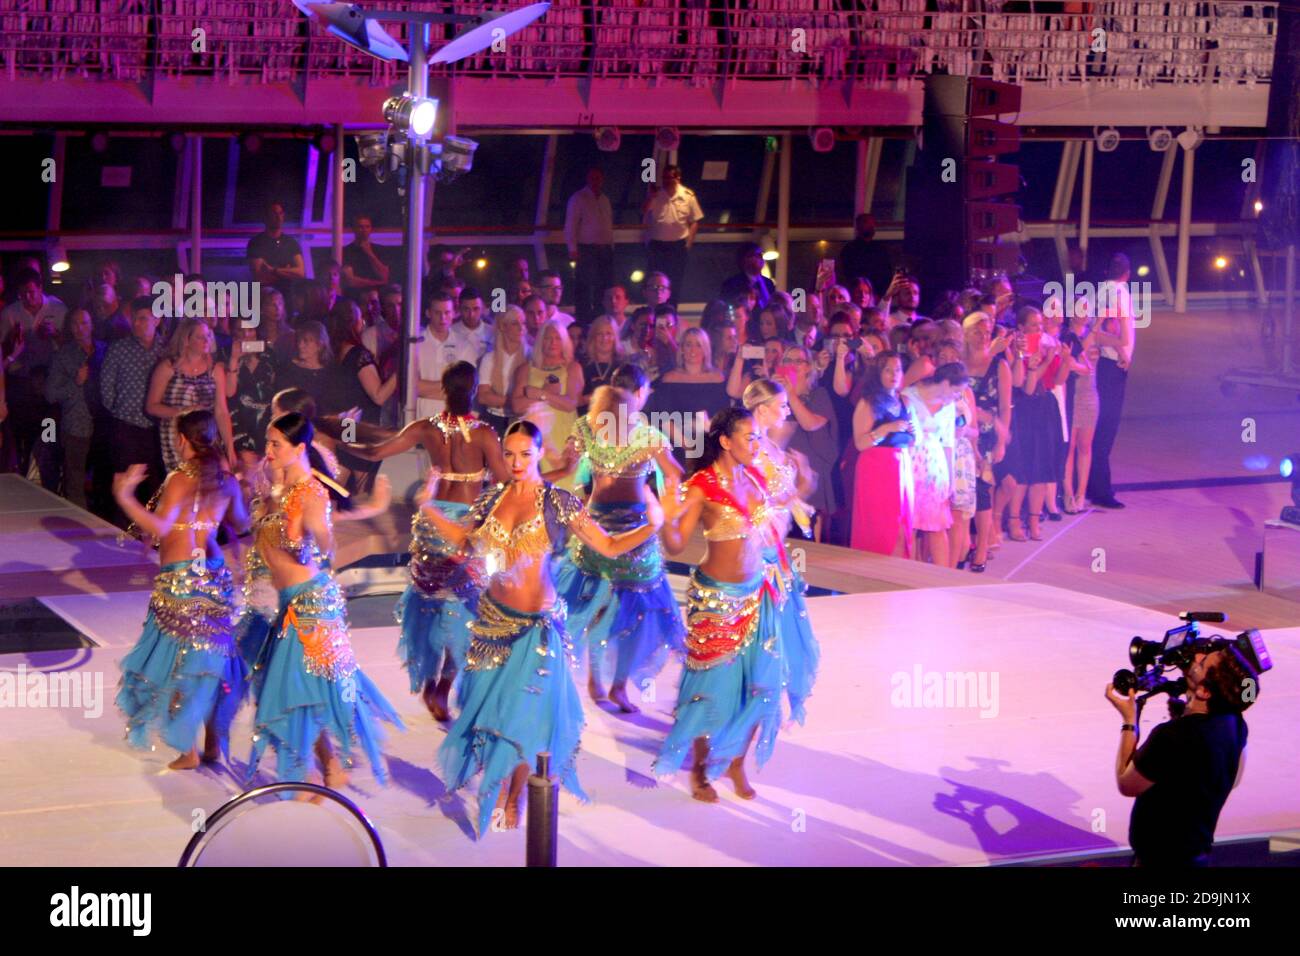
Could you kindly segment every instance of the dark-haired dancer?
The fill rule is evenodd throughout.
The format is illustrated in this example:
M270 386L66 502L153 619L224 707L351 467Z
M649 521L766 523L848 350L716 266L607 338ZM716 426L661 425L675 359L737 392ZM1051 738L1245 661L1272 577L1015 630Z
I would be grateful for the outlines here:
M614 656L614 674L608 697L625 713L639 712L627 697L626 685L630 676L638 686L658 674L671 651L683 651L684 628L677 603L664 570L659 540L653 538L635 550L616 559L607 559L577 539L571 542L569 555L557 574L557 588L569 608L568 629L579 644L585 641L590 651L589 692L594 701L604 699L602 665L606 656ZM587 414L576 421L571 441L581 458L579 482L593 486L587 507L601 528L612 535L644 524L650 494L649 479L657 467L664 478L662 494L676 495L681 474L668 438L645 422L641 412L649 393L649 381L640 367L629 363L616 368L609 385L596 388Z
M687 659L679 687L674 725L654 765L656 775L672 775L679 769L688 749L694 750L691 778L693 797L708 803L719 799L710 781L725 773L744 800L757 796L745 776L744 757L757 735L756 761L760 769L772 752L781 721L781 691L785 665L777 602L779 588L773 566L764 560L764 551L778 541L780 514L770 501L762 478L753 465L761 437L750 411L731 407L716 414L710 424L701 468L686 484L686 501L666 500L666 520L662 535L666 551L676 554L683 550L697 524L702 522L708 551L692 575L688 595Z
M268 744L277 751L277 774L283 780L304 780L313 775L313 749L323 769L325 785L337 790L348 781L344 766L332 747L337 743L349 765L355 743L365 751L376 777L385 782L387 775L380 751L380 719L402 727L400 718L375 686L357 666L350 643L344 598L325 560L333 551L330 492L314 475L326 466L312 446L313 426L302 414L290 413L273 419L267 433L267 458L272 466L283 470L284 482L255 503L256 547L280 595L280 615L259 656L256 711L250 773L255 769Z
M141 638L121 662L123 674L116 703L127 718L127 738L135 747L152 748L154 734L182 753L168 765L173 769L194 769L200 762L195 744L199 728L206 728L202 761L211 762L228 753L229 728L243 698L247 676L234 639L233 583L214 533L224 519L239 531L247 527L248 519L236 480L226 469L215 417L209 410L189 410L177 416L175 426L180 466L171 472L147 508L135 499L135 489L145 477L146 466L137 464L115 477L112 493L135 527L157 540L161 560Z
M574 765L584 719L570 669L571 646L564 625L564 601L557 599L551 565L573 534L605 556L614 557L638 547L653 535L662 518L657 505L651 509L651 522L612 537L594 522L575 496L544 481L539 468L543 457L541 429L529 422L517 421L507 429L503 450L512 481L487 489L474 503L462 524L448 518L432 495L440 475L432 471L424 510L442 538L458 546L470 544L490 578L480 598L458 699L461 711L438 754L448 788L459 789L481 770L478 832L482 836L492 819L494 795L505 829L518 826L520 793L538 752L549 752L564 786L585 801Z
M477 605L478 587L457 545L440 536L425 510L420 508L412 518L410 582L398 602L395 615L400 626L398 653L409 675L411 693L421 693L425 704L437 721L449 720L448 696L470 642L469 625ZM491 426L476 419L471 410L478 384L476 368L468 362L457 362L445 370L441 378L447 408L434 417L413 421L388 440L373 444L349 446L349 451L359 459L380 460L422 445L441 478L435 495L442 513L452 521L462 521L490 476L503 482L509 475L496 432Z
M760 436L753 464L762 477L775 515L773 540L765 546L764 557L778 590L775 601L780 620L785 670L784 682L790 709L790 718L802 725L806 715L805 704L815 684L820 657L820 648L811 628L805 597L807 586L798 570L789 559L783 544L793 520L808 535L812 510L801 498L815 478L805 457L776 445L770 436L771 430L780 427L791 415L787 391L777 380L762 378L750 383L743 392L742 403L753 415L755 427Z

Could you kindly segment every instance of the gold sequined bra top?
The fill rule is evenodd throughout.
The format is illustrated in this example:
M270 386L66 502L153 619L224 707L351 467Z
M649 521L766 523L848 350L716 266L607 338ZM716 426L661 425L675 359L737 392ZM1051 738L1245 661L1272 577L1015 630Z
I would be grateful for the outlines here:
M288 530L294 520L301 517L307 502L313 499L321 501L325 510L326 522L330 522L330 506L329 493L321 483L309 476L300 480L284 492L280 498L278 508L262 515L256 521L256 540L259 548L274 548L287 552L298 564L305 565L321 560L321 551L312 536L304 531L302 539L291 538Z
M767 486L767 491L771 500L779 502L792 498L797 494L796 479L797 471L793 464L786 462L778 463L760 445L759 452L761 456L759 467Z
M543 506L544 486L539 486L536 496L536 510L533 516L508 531L496 516L496 512L505 496L501 495L484 521L470 536L478 547L497 556L496 567L501 568L511 568L517 564L530 563L549 554L553 548L545 521Z
M701 488L708 500L718 506L717 517L713 525L703 530L706 541L726 541L753 538L756 532L766 532L775 516L776 509L769 502L764 484L757 473L746 470L763 496L761 503L750 513L744 509L713 467L698 471L688 482L688 486Z
M472 416L459 416L445 411L428 419L440 432L449 446L452 434L459 434L466 444L470 444L472 430L491 427L485 423L477 420ZM486 481L490 474L486 467L479 471L470 473L440 472L441 481L472 483Z

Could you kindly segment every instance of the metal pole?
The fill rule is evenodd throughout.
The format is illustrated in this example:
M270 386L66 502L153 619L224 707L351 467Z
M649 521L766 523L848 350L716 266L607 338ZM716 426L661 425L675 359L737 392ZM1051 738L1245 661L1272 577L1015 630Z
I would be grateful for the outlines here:
M788 282L791 175L792 149L792 135L787 133L782 136L779 161L778 184L778 202L777 247L778 255L776 273L774 281L778 289L786 289Z
M1079 234L1079 243L1083 265L1087 268L1089 237L1091 196L1092 192L1094 147L1094 142L1090 140L1084 143L1084 163Z
M202 160L203 138L202 133L194 133L191 140L191 204L190 219L191 237L190 268L192 273L201 273L201 228L202 206Z
M558 809L558 782L550 776L549 769L550 754L542 751L537 757L536 773L528 778L527 818L526 827L526 867L557 867Z
M1294 243L1287 246L1285 278L1285 294L1283 344L1281 374L1287 376L1292 374L1292 340L1294 320L1294 303L1296 279L1296 247Z
M408 159L407 208L405 231L407 276L404 291L404 318L402 384L405 406L404 424L416 420L419 381L417 353L421 336L421 298L424 245L424 225L425 167L417 154L424 153L425 143L412 137L411 155ZM409 53L408 92L414 97L425 98L427 89L427 55L430 33L429 23L411 23L411 31L413 39Z
M333 197L332 259L341 265L343 256L344 208L343 153L344 133L343 123L335 124L334 137L336 142L333 157Z
M1190 241L1190 231L1192 204L1194 169L1194 150L1183 150L1183 158L1181 199L1179 216L1175 284L1175 312L1180 314L1186 312Z

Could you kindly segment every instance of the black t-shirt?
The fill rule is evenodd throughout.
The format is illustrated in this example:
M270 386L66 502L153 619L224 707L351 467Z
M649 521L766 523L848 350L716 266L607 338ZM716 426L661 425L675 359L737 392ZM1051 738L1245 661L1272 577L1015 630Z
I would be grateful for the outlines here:
M1238 714L1192 714L1158 725L1133 756L1136 769L1155 784L1136 798L1130 818L1129 841L1143 866L1160 865L1187 866L1210 852L1219 814L1234 784L1247 735L1247 724Z
M355 276L359 279L378 281L382 278L375 269L371 260L355 242L344 245L342 265L351 267ZM383 257L379 247L372 246L376 256L382 260Z
M363 422L378 424L380 407L373 402L360 382L359 375L364 368L377 365L373 356L364 346L353 346L337 367L337 371L326 387L325 413L339 413L354 408L361 408Z
M277 238L273 238L265 231L253 237L248 243L246 259L263 259L273 268L285 268L293 265L295 256L303 255L298 241L284 234Z
M852 279L858 277L866 277L872 284L876 297L883 297L892 274L892 266L888 252L879 241L856 238L846 243L841 249L836 265L837 279L841 284L846 284Z

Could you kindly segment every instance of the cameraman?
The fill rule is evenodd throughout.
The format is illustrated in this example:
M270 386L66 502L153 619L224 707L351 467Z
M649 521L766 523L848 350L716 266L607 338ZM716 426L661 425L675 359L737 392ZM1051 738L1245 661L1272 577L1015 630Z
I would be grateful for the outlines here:
M1133 866L1180 867L1208 865L1218 818L1231 790L1239 783L1243 769L1248 727L1240 714L1251 705L1259 690L1258 675L1238 650L1232 647L1211 648L1208 643L1194 654L1191 666L1186 670L1187 700L1183 715L1156 726L1143 746L1138 748L1135 690L1123 697L1109 684L1105 694L1123 719L1115 773L1120 794L1136 797L1130 820L1129 841L1135 853Z

